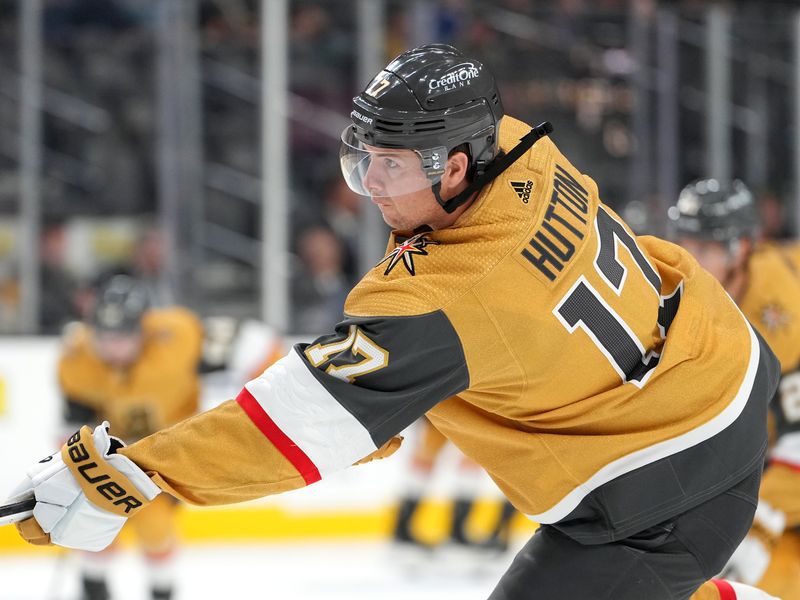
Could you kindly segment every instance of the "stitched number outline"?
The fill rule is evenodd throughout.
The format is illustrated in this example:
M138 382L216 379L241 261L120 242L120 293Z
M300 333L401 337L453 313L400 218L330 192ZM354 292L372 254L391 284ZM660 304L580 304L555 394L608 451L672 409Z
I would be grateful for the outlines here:
M579 328L583 330L606 358L623 381L641 387L646 383L660 359L660 355L653 351L647 351L629 326L582 274L553 310L555 316L571 334ZM661 296L661 280L657 272L649 262L623 224L600 206L595 221L595 230L599 241L594 266L601 278L616 295L620 296L628 275L628 270L619 259L618 252L621 247L627 249L642 276L647 280L660 301L658 324L663 338L666 334L676 313L682 292L682 281L673 293L667 296Z
M305 354L312 366L317 367L329 361L335 356L349 350L353 357L360 357L363 359L352 364L336 365L330 364L324 372L351 384L356 378L381 369L388 365L389 352L377 344L365 334L355 325L350 325L348 336L344 339L326 344L315 344L306 348Z

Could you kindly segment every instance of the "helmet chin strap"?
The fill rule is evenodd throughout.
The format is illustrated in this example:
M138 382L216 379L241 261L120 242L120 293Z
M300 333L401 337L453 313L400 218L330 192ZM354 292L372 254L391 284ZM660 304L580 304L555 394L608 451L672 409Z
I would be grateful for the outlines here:
M524 154L540 139L548 135L554 130L550 122L543 122L535 127L521 139L519 143L509 152L496 158L461 192L455 196L446 200L441 197L441 180L432 184L432 191L438 203L446 213L451 214L471 198L478 191L497 177Z

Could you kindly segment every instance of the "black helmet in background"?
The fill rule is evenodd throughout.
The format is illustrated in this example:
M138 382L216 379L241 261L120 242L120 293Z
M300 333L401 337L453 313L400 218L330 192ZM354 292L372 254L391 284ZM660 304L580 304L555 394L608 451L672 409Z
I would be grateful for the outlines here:
M689 238L707 241L715 241L730 244L741 239L753 239L758 235L759 219L753 195L743 182L736 180L728 184L722 183L715 179L702 179L689 184L681 191L677 203L669 209L670 228L674 239Z
M137 280L125 275L115 275L100 290L90 316L90 324L97 333L120 334L134 334L140 332L142 319L149 306L147 290Z
M448 153L461 146L469 156L471 178L479 177L498 153L498 126L504 114L493 75L479 62L466 57L454 47L443 44L428 44L403 53L387 65L353 101L352 122L343 132L340 159L343 175L349 187L358 194L375 196L381 192L364 183L367 171L373 160L380 160L390 174L396 173L393 195L416 192L438 183L446 168ZM417 156L415 165L402 165L390 151L394 149L413 150ZM410 166L423 173L415 177Z

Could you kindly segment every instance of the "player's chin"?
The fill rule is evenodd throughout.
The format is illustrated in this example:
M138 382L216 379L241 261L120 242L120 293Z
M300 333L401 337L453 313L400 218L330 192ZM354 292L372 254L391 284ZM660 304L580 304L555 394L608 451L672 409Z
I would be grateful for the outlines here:
M384 215L383 218L384 221L391 229L396 230L400 230L404 228L396 221L396 220L388 218Z
M403 221L399 217L396 212L391 205L387 204L378 204L379 208L381 212L384 222L390 227L394 229L398 229L402 228L400 221Z

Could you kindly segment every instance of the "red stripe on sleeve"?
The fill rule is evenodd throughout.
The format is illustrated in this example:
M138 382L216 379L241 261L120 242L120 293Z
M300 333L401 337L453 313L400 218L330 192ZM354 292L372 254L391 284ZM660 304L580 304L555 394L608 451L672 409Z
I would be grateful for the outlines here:
M311 460L273 421L247 389L243 388L236 399L238 403L257 427L298 471L308 485L320 480L321 476L317 468Z
M720 595L720 600L736 600L737 598L736 592L730 584L730 583L724 580L714 579L710 581L716 586L718 591Z

